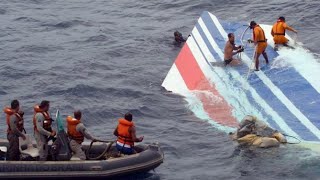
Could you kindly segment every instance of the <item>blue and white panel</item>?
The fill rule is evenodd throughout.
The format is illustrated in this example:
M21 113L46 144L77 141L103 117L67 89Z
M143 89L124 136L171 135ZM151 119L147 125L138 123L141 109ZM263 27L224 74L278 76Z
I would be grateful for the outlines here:
M224 22L219 20L215 16L208 12L203 12L193 30L187 42L191 51L196 52L202 56L197 55L208 66L204 73L206 76L232 108L232 113L238 122L247 114L252 114L265 121L272 127L290 135L295 136L307 141L320 141L320 123L319 119L320 97L320 66L318 60L307 50L300 45L294 44L294 40L289 37L295 49L283 48L276 52L273 49L273 41L270 33L272 26L262 24L260 25L264 30L268 40L268 46L266 50L269 58L270 64L266 65L262 56L260 58L260 63L261 71L257 72L248 71L252 64L252 58L255 48L247 44L245 50L241 55L242 65L235 67L225 67L216 65L223 63L223 51L227 38L227 34L231 32L235 34L236 40L236 44L241 44L241 37L246 28L247 23ZM244 34L244 40L251 38L252 34L250 30ZM163 86L169 90L177 87L167 83ZM169 72L166 79L175 79L169 74L174 74ZM196 115L200 113L193 110ZM175 93L180 93L176 89ZM210 119L212 122L216 119ZM208 75L208 68L210 71Z

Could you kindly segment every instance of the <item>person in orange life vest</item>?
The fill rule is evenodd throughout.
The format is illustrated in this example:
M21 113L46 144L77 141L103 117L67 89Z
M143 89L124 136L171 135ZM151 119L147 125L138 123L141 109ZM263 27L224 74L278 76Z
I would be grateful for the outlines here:
M285 17L281 17L283 16L279 17L277 21L273 26L271 32L272 37L273 35L273 39L275 43L275 50L279 44L281 44L285 46L287 46L288 40L285 36L285 31L288 30L297 33L297 31L291 27L287 25L285 21Z
M255 45L256 46L254 58L255 58L255 71L259 71L259 56L262 54L265 60L266 64L268 64L269 63L267 54L266 54L265 50L267 46L267 40L266 38L263 30L255 21L251 21L250 24L250 29L253 29L253 40L248 40L248 42L253 42Z
M117 150L124 154L133 154L135 153L134 146L134 142L142 142L144 137L143 136L139 138L136 137L136 130L133 122L132 121L132 114L130 113L126 113L124 117L125 118L120 118L118 121L118 125L114 131L114 135L118 137L116 144Z
M89 139L93 141L96 141L96 137L95 139L88 131L84 125L81 121L81 117L82 115L81 111L75 111L74 114L74 119L72 116L68 116L67 119L67 125L68 133L67 131L70 141L70 143L69 144L71 149L75 155L77 157L81 159L81 160L85 160L86 158L86 156L82 149L82 147L81 145L85 138Z
M19 137L21 137L25 140L26 138L23 132L24 131L24 125L23 114L24 114L20 109L19 101L14 99L11 103L11 108L7 107L4 108L4 112L6 113L6 122L8 126L7 133L7 138L9 142L9 144L7 156L7 160L20 160L19 140Z
M52 119L48 111L50 106L50 102L45 100L41 102L39 106L38 105L34 106L34 116L33 120L34 128L34 134L37 145L37 147L39 151L39 161L43 161L47 160L48 152L48 138L56 136L56 132L52 129L51 125L53 120Z

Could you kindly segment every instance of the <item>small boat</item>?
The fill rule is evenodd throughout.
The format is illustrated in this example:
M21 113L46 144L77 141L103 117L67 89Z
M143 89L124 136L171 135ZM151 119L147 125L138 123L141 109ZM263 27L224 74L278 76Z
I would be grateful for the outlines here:
M141 172L147 172L156 168L163 162L164 154L160 147L157 143L146 145L141 144L134 146L135 154L129 155L120 154L115 145L114 141L86 142L82 142L82 148L86 153L87 160L80 160L79 158L73 157L69 145L69 140L65 131L62 119L58 110L56 114L57 128L58 132L56 137L54 143L49 142L49 153L47 161L37 161L39 154L35 143L32 142L30 135L26 134L25 133L26 139L19 138L19 148L21 153L22 161L6 161L6 154L8 147L8 141L5 139L0 139L0 178L8 179L11 178L33 178L47 178L64 178L82 178L86 177L95 178L105 178L124 175Z
M82 147L86 152L88 160L81 160L74 158L68 161L55 161L51 160L45 161L38 161L32 158L36 153L32 152L37 149L35 144L33 144L29 147L24 147L23 149L29 149L30 156L22 151L22 155L26 157L26 160L16 161L7 161L5 158L6 153L5 152L8 146L8 141L4 139L0 139L0 178L24 178L22 179L31 178L79 178L88 177L93 178L97 177L104 178L108 177L119 176L140 172L147 172L156 168L163 162L164 155L158 144L140 145L135 146L134 148L137 153L132 155L127 155L117 156L118 152L113 142L105 143L100 142L92 143L84 142ZM51 149L53 145L49 145Z

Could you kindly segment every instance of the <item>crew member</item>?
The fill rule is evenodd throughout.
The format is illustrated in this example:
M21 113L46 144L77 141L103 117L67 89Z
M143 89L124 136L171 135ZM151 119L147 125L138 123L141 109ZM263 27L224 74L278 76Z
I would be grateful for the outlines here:
M229 33L228 36L228 41L226 43L224 50L224 62L225 66L229 64L232 65L238 65L240 64L240 60L233 57L235 55L241 52L243 52L244 48L241 46L236 46L235 43L235 37L233 33Z
M268 64L269 63L267 54L266 54L265 50L267 46L267 40L265 36L265 34L263 30L255 21L251 21L250 24L250 29L253 29L253 40L249 40L249 42L254 42L255 46L256 46L254 58L255 58L255 71L259 71L259 58L261 54L262 54L265 60L266 64Z
M6 122L8 126L7 133L7 138L9 142L8 152L7 156L7 160L10 160L15 161L20 160L19 139L20 136L23 140L27 139L23 132L24 131L24 122L23 117L24 113L20 110L19 101L14 99L11 103L11 108L7 107L3 110L6 114Z
M175 40L177 43L181 43L186 41L183 37L181 33L177 31L175 31L174 34Z
M124 117L118 120L118 125L114 131L114 135L118 137L116 144L117 149L122 153L125 154L133 154L135 153L134 146L134 142L142 142L144 137L143 136L139 138L136 137L136 130L133 122L132 121L132 114L130 113L126 113Z
M74 114L74 119L72 116L68 116L67 119L67 125L68 133L67 131L70 141L70 147L75 156L81 159L81 160L85 160L86 158L86 156L82 149L82 147L81 145L84 140L84 138L91 139L89 140L95 141L96 140L88 131L84 125L81 121L81 117L82 115L81 111L75 111Z
M34 128L34 132L35 138L39 152L39 160L41 161L45 161L47 160L48 152L48 140L52 138L56 135L56 133L52 128L51 126L53 121L48 111L50 106L50 102L45 100L41 102L39 106L38 105L34 106L34 116L33 120Z
M283 16L279 17L277 21L273 26L273 27L271 31L271 35L273 36L273 38L275 45L275 49L277 50L279 44L286 46L287 46L288 40L285 36L285 31L288 30L297 33L297 31L291 27L287 25L285 21L285 17L281 17Z

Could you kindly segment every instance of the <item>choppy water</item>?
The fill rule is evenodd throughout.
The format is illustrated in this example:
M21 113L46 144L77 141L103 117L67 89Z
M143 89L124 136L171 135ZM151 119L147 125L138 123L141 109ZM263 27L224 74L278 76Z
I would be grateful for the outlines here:
M146 143L158 141L165 152L165 161L156 171L134 177L134 179L320 179L320 157L315 153L297 146L284 146L280 148L261 150L237 150L226 134L217 130L208 123L197 118L189 111L183 98L167 92L160 86L181 47L173 45L173 31L178 30L187 35L193 27L202 11L206 10L211 12L221 19L231 21L251 21L253 17L258 23L272 24L278 16L285 15L288 23L299 31L299 39L310 51L318 56L320 43L319 29L320 19L319 13L320 2L315 0L297 1L255 1L243 0L239 1L221 0L211 1L207 0L197 1L188 0L166 1L67 0L50 1L46 0L0 0L0 107L7 106L14 97L21 101L25 116L27 131L32 134L32 106L44 99L50 100L52 113L58 108L65 117L75 109L81 109L84 114L84 122L94 134L102 139L111 139L118 118L128 111L133 113L139 135L144 135ZM1 113L1 135L4 139L6 127L3 113Z

